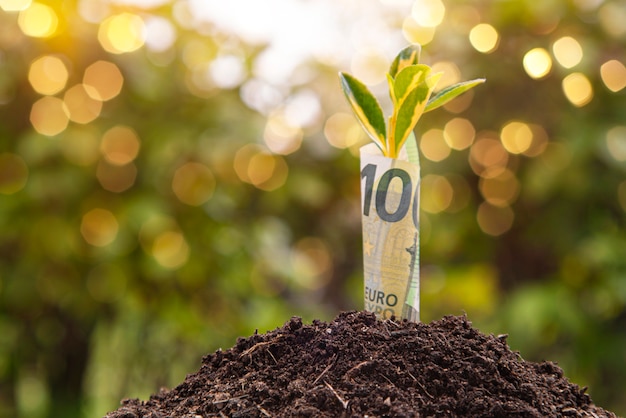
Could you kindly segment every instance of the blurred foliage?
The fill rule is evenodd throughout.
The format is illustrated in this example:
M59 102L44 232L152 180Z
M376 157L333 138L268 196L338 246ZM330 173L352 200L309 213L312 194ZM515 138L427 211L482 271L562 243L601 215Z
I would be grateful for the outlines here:
M410 1L228 2L181 0L58 1L0 0L0 417L102 416L126 397L146 398L163 386L172 387L198 368L202 354L231 346L237 337L278 327L292 315L329 320L343 309L362 309L358 147L367 141L342 96L336 71L349 71L368 83L377 95L385 90L384 72L395 54L410 41L424 44L423 61L446 73L448 83L483 76L488 82L421 120L417 130L422 156L421 272L423 321L465 312L483 332L509 333L509 342L526 360L556 360L574 382L587 387L598 405L626 415L622 388L626 387L626 102L625 98L626 4L621 0Z

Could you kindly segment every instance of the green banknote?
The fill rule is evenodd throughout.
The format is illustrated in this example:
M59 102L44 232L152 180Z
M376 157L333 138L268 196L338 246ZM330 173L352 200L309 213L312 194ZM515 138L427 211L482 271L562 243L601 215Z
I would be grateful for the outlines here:
M419 206L420 172L419 166L411 163L402 154L397 158L384 157L375 143L361 147L360 159L361 179L361 197L365 292L364 297L365 309L374 313L381 318L404 318L415 322L419 321Z

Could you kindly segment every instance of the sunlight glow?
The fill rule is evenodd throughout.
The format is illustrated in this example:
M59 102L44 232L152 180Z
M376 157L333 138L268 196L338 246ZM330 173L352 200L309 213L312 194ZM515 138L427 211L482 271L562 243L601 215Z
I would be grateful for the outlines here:
M614 92L618 92L626 87L626 68L622 62L615 60L610 60L601 65L600 69L601 77L603 82L610 91Z
M240 180L249 183L262 190L271 191L279 188L286 182L288 171L288 166L284 159L280 156L271 154L265 148L255 144L248 144L240 148L235 155L233 166L236 173Z
M90 123L98 117L102 109L102 101L93 99L89 96L83 84L77 84L66 91L64 95L64 105L70 120L77 123L84 124Z
M0 8L6 12L15 12L24 10L30 6L33 0L0 0Z
M509 154L504 148L497 134L489 132L481 135L470 148L469 161L472 169L478 176L492 176L505 169L509 159Z
M69 75L68 69L62 59L57 56L51 55L45 55L32 62L29 69L28 78L31 85L36 92L43 95L53 95L61 91L65 88Z
M520 154L526 152L531 146L533 139L533 133L530 127L525 123L517 121L511 121L504 126L501 131L500 136L504 148L509 152L513 154Z
M487 54L493 52L497 48L499 41L499 37L498 33L494 27L486 23L481 23L472 28L469 34L469 40L473 47L479 52Z
M445 15L446 10L442 0L416 0L412 9L411 15L418 24L424 27L435 27L441 24Z
M111 100L121 92L124 80L119 68L113 63L101 60L95 62L86 68L83 78L83 84L89 96L96 100L105 101Z
M324 132L327 142L334 147L341 149L349 148L357 144L363 144L366 140L366 135L354 116L347 113L339 112L330 116L327 120L324 127Z
M111 16L104 20L100 25L98 33L98 39L103 48L108 52L115 54L120 54L132 52L142 47L145 41L145 25L140 16L131 13L126 12Z
M434 37L436 28L434 27L428 27L422 26L417 23L413 17L409 16L404 19L402 26L402 31L405 38L408 42L412 43L416 43L422 45L426 45L432 41Z
M572 73L564 78L562 82L562 88L567 99L576 107L581 107L589 103L593 97L593 88L588 78L583 73Z
M475 136L475 129L471 122L467 119L461 118L454 118L446 123L444 130L444 138L449 147L455 150L462 150L468 148L473 143Z
M525 53L523 60L523 66L527 74L534 79L539 79L545 77L550 72L552 65L552 61L547 51L542 48L535 48Z
M130 163L137 157L140 147L140 140L135 131L129 127L121 125L117 125L110 129L103 135L100 149L103 156L109 163L120 166Z
M40 99L33 104L31 109L30 118L31 123L36 131L47 136L54 136L62 132L68 127L69 119L62 100L56 97L47 96Z
M555 41L552 47L553 52L556 59L560 65L567 69L571 68L579 64L583 57L583 51L579 42L575 39L569 36L565 36Z
M440 129L431 129L423 134L419 142L421 152L424 157L431 161L438 162L447 158L451 154L451 149L444 137L444 131Z
M386 81L386 73L390 64L389 60L383 52L375 49L362 50L357 52L352 59L351 66L351 71L354 76L367 85L372 85Z
M58 27L58 18L54 10L50 7L46 5L38 3L33 3L28 7L20 12L18 18L18 24L23 33L28 36L40 38L45 38L53 36L55 34Z
M298 150L302 143L304 135L303 130L299 127L288 123L283 112L275 112L268 118L263 135L263 139L269 150L277 154L288 155Z

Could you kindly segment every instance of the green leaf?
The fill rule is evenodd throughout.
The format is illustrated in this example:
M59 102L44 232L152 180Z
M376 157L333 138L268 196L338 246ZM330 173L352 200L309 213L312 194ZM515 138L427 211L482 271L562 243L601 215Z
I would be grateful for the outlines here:
M389 70L389 75L395 79L397 74L403 69L408 66L418 64L420 56L421 51L421 47L418 43L407 47L400 51L392 63Z
M396 156L399 151L414 128L419 119L422 115L435 86L442 75L441 73L436 73L417 86L406 95L406 99L402 102L397 110L393 140L394 144L390 144L390 148L393 147Z
M396 106L397 103L397 99L395 95L395 81L391 76L391 75L387 73L386 76L388 84L388 88L390 96L393 106Z
M479 84L485 82L485 78L481 78L463 82L461 82L445 88L440 91L428 101L426 108L424 109L424 113L428 112L437 108L447 103L458 96Z
M355 114L358 120L368 134L381 149L385 152L385 143L386 127L383 112L378 102L374 96L364 84L348 74L340 73L340 78L343 91Z
M412 65L406 67L399 72L396 77L394 83L394 94L398 103L401 103L408 93L408 92L412 90L426 79L430 73L431 69L428 65Z

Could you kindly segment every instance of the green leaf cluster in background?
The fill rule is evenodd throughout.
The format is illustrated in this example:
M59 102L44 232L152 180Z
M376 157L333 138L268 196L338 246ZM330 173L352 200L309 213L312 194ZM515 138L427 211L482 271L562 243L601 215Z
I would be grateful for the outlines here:
M422 115L445 104L473 87L485 81L483 78L454 84L443 89L432 96L443 73L433 73L430 66L419 63L421 48L417 43L403 49L396 57L392 63L387 74L387 78L393 111L386 126L383 112L376 98L364 84L351 75L341 72L340 78L343 91L356 117L367 133L385 156L396 159L400 151Z

